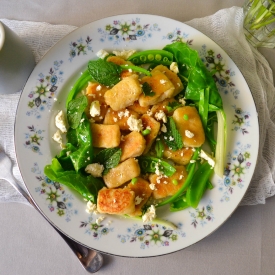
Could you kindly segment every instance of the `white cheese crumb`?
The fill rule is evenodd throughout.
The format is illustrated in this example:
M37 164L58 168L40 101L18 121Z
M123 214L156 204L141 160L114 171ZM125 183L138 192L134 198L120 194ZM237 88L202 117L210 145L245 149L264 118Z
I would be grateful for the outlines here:
M124 116L124 112L122 111L121 110L118 114L118 116L120 119Z
M97 57L101 58L102 59L103 59L110 54L106 51L102 49L103 50L101 50L96 53Z
M96 219L96 224L98 225L106 218L103 216L101 216Z
M140 198L138 195L136 198L135 196L135 205L139 205L143 199L144 198Z
M185 131L185 136L189 138L193 138L194 137L194 133L190 132L192 131L186 130Z
M190 163L195 163L197 161L195 160L190 160Z
M64 114L62 110L56 115L55 120L55 124L58 129L63 133L67 132L66 122Z
M93 203L90 201L88 201L86 207L86 212L89 213L93 213L97 211L97 205Z
M155 185L156 184L152 183L149 185L149 187L151 190L155 190Z
M114 122L117 122L118 119L115 117L113 119Z
M136 131L139 132L143 130L143 127L141 119L139 119L135 118L132 114L127 120L127 125L128 125L130 130L132 131Z
M142 220L145 224L145 222L151 222L155 217L156 219L156 210L154 205L152 205L147 209L146 213L142 216Z
M100 115L100 105L99 101L95 100L97 101L93 101L91 104L90 109L90 113L91 117L95 117Z
M161 79L160 82L160 83L164 85L167 81L165 79Z
M128 109L126 109L124 113L124 117L129 117L129 113L130 113Z
M152 116L153 114L153 113L151 109L147 111L147 115Z
M164 125L166 124L162 124L161 129L160 130L164 133L168 132L167 131L167 127Z
M184 98L180 98L179 101L184 107L186 103L186 102Z
M158 120L162 120L165 124L167 122L167 118L165 113L163 113L165 112L161 110L155 114L155 118Z
M101 84L100 86L99 84L96 88L96 91L100 91L102 88Z
M92 176L97 177L102 177L102 173L104 169L104 166L98 163L94 163L87 165L85 169L86 172L91 174Z
M176 62L172 62L170 65L170 70L177 74L179 73L179 71L178 66Z
M173 141L174 139L171 135L169 138L169 141Z
M57 142L63 150L64 147L65 149L65 144L64 146L61 133L62 132L58 129L55 134L54 134L52 138L53 138L53 140Z
M205 152L206 151L201 150L200 155L201 158L206 160L209 164L210 166L214 167L215 165L215 160Z
M135 50L123 50L121 51L113 51L113 53L117 56L118 56L126 60L137 51Z

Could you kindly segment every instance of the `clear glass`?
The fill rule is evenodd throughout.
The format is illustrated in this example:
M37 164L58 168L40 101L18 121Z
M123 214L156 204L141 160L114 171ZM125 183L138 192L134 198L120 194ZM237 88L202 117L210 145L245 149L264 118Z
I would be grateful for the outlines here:
M275 48L275 0L247 0L243 6L244 16L244 33L248 41L255 47L262 47Z

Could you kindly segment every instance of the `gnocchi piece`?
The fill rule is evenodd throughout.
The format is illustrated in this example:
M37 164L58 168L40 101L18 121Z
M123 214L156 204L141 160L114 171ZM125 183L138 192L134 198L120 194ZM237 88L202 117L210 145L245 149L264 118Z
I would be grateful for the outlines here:
M172 83L165 74L157 70L155 70L152 74L152 76L144 76L141 80L141 84L142 84L146 82L151 86L152 90L155 94L152 96L147 96L143 94L139 97L139 104L144 107L148 107L147 106L156 104L164 100L164 99L172 97L173 94L175 89L174 85Z
M103 179L105 183L108 188L114 188L118 187L122 185L133 178L134 178L140 175L140 168L138 162L138 161L133 158L129 158L114 168L110 169L110 170L107 174L103 176Z
M182 137L183 143L185 147L200 147L205 141L205 135L202 123L200 117L196 108L194 107L189 106L185 106L179 108L175 110L173 114L173 118L180 133Z
M123 109L119 111L115 111L110 108L109 108L106 114L104 119L103 124L110 125L115 124L119 125L120 129L123 130L129 130L129 126L127 123L128 118L132 115L134 118L138 118L139 116L136 112L131 110L125 109Z
M163 155L165 158L170 159L174 162L180 165L187 165L190 161L193 155L193 149L191 148L185 147L179 150L174 151L170 149L169 149L167 145L165 145Z
M151 128L150 129L150 133L144 137L146 141L146 147L143 153L144 154L148 153L153 143L157 136L160 129L160 123L157 121L152 117L147 114L143 114L141 118L144 130L145 129Z
M142 155L143 152L146 146L146 142L145 139L141 133L134 131L129 134L125 136L124 137L120 144L120 148L122 149L121 161L123 161L129 158L137 157L138 156Z
M176 73L168 69L166 66L162 65L157 65L152 71L152 73L157 70L158 70L166 75L168 78L173 84L175 88L174 92L172 96L173 97L175 96L183 90L183 85L180 79Z
M139 114L144 114L148 112L149 110L149 106L143 107L140 105L138 101L136 101L132 104L134 105L129 106L128 109L133 111Z
M152 193L152 189L149 186L149 182L139 177L138 176L137 181L135 184L130 183L126 186L132 191L134 191L135 195L135 211L129 215L133 216L138 216L142 215L142 208L146 203L150 197Z
M149 177L150 183L155 185L155 189L153 191L153 197L156 199L160 199L165 198L165 197L174 195L181 187L184 183L187 177L187 173L184 166L175 166L176 170L176 172L170 177L166 177L162 175L151 174Z
M102 213L115 214L130 214L134 212L135 210L135 193L129 189L128 188L118 189L111 189L103 188L98 192L97 207L98 212Z
M132 75L132 76L124 78L111 89L107 91L104 95L105 101L113 110L118 111L127 107L133 104L139 97L142 92L142 90L137 75Z
M111 148L119 146L120 142L121 136L120 130L118 125L107 125L91 123L92 138L93 144L94 147L103 148Z

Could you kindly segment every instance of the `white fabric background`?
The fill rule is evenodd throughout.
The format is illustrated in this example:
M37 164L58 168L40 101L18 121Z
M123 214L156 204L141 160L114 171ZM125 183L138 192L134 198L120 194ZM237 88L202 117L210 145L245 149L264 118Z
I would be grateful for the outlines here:
M275 89L273 83L272 71L264 57L256 50L249 45L245 39L243 34L242 27L243 14L241 8L233 7L233 8L221 10L215 14L201 19L194 19L186 23L194 27L210 37L222 47L236 63L246 79L253 95L256 105L259 117L260 129L260 142L259 157L255 173L248 191L243 200L241 205L263 204L267 198L275 194L275 186L274 182L275 172L275 153L272 145L275 135L275 102L274 98L275 94ZM47 23L43 23L20 21L2 19L1 21L15 31L26 43L32 50L35 56L36 63L40 60L50 47L52 46L64 36L76 28L75 26L61 25L52 25ZM0 150L6 152L11 158L14 164L13 172L18 181L23 183L16 162L13 141L13 131L16 108L20 95L19 93L8 95L0 95ZM0 202L26 202L24 198L16 193L5 181L0 180Z

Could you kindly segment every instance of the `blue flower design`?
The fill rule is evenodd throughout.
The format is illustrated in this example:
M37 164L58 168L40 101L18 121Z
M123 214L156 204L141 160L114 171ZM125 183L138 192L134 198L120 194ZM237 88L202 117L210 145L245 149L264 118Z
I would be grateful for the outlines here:
M139 37L144 35L145 34L144 30L138 30L136 34L138 37L139 35Z

